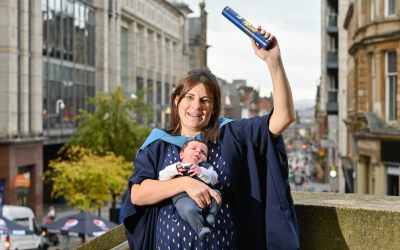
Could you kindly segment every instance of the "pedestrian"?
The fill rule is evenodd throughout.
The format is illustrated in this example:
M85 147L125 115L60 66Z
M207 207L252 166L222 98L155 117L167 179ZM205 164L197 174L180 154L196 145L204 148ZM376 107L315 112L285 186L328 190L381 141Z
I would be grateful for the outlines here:
M273 41L273 46L267 51L258 46L252 38L251 41L255 54L267 63L273 84L274 100L274 110L265 116L233 121L225 118L220 118L221 106L221 93L217 79L206 67L191 70L179 82L171 97L171 110L170 129L162 130L154 129L138 152L134 162L135 170L129 180L129 194L125 202L123 217L126 235L131 249L293 249L299 249L299 242L297 224L288 178L288 165L282 133L296 118L290 86L285 72L277 38L259 27L257 28L265 38ZM179 158L180 149L185 142L193 139L201 139L209 145L208 161L218 173L218 181L214 188L220 190L222 197L221 208L216 218L216 222L206 240L201 240L187 222L181 218L171 198L179 193L186 192L204 210L211 204L211 196L220 204L221 199L214 190L205 184L192 178L185 177L162 181L158 180L159 172ZM250 63L242 62L238 58L238 63Z
M55 220L56 216L56 214L53 206L50 206L49 209L48 214L47 212L46 220L45 224L48 224Z

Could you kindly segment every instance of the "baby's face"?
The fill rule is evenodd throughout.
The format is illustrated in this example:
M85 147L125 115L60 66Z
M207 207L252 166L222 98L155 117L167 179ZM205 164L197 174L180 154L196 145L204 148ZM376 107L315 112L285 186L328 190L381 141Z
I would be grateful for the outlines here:
M192 141L194 142L190 142L184 150L184 151L180 153L181 162L184 163L189 163L196 164L207 160L207 157L208 149L206 145L202 143L197 141Z

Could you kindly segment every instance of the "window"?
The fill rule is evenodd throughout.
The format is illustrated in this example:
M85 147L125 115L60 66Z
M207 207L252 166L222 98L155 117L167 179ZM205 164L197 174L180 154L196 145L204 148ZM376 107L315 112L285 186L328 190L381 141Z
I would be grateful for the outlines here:
M394 121L397 119L396 112L397 96L396 98L397 92L396 84L397 82L397 55L395 51L390 51L386 53L386 99L386 120L387 122Z
M374 54L371 54L371 96L372 110L375 103L375 59Z
M395 4L396 0L385 0L385 15L386 17L390 17L395 16L395 7L396 9Z

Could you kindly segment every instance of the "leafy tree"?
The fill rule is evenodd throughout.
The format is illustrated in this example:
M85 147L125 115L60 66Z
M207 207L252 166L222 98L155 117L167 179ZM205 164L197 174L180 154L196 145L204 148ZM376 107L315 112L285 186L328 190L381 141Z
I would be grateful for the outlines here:
M96 110L93 114L81 109L79 110L80 114L77 118L80 122L77 130L73 135L70 142L66 144L61 148L60 153L73 146L78 146L90 149L94 152L100 155L105 155L109 152L114 152L116 156L123 156L129 162L133 162L137 151L151 132L147 126L139 126L133 114L135 113L146 120L150 120L153 111L143 100L144 96L148 90L143 91L134 98L130 98L124 95L122 87L118 87L109 95L102 92L98 94L94 97L89 99L88 104L95 106Z
M67 205L75 206L83 211L93 211L104 206L105 202L111 202L115 209L115 199L117 195L122 195L125 191L127 187L127 181L129 177L134 169L132 163L128 162L121 156L117 156L112 152L107 152L103 155L95 154L89 149L82 148L75 146L67 150L66 155L68 160L63 161L59 158L49 163L50 169L45 172L42 179L53 182L52 196L57 197L63 194L67 201Z

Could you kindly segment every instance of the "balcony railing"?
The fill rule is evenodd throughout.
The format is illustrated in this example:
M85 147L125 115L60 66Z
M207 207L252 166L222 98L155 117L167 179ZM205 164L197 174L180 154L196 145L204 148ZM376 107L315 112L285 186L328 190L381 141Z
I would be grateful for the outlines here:
M327 53L327 67L330 68L338 68L338 51L336 50L328 50Z
M337 27L337 15L336 13L334 14L329 14L327 17L327 27Z
M328 103L337 103L337 89L332 89L334 90L328 90Z
M326 29L327 33L338 33L338 18L336 13L332 13L327 15L326 25Z
M326 62L331 63L338 63L338 54L337 50L329 50L327 53L327 57L328 61Z

